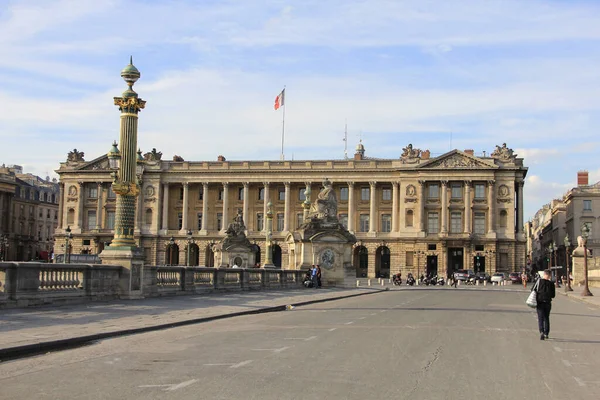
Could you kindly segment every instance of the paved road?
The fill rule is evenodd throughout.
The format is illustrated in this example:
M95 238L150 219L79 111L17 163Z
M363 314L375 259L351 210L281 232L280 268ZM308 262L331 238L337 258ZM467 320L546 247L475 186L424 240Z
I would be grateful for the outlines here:
M5 399L341 399L596 399L600 398L600 311L562 296L556 299L552 316L551 340L540 342L534 313L524 306L526 292L415 288L317 304L279 313L248 316L108 340L86 347L0 364L0 398Z

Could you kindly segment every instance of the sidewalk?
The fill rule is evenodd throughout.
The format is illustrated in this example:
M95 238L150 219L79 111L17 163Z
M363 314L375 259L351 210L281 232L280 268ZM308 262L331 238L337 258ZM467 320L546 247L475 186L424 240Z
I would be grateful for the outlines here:
M562 288L556 289L557 294L559 293L566 296L571 299L574 299L578 301L583 302L596 307L600 308L600 292L600 288L590 288L590 291L595 295L590 297L585 297L581 296L582 287L574 286L572 287L573 291L565 293L564 290L564 286L560 286Z
M0 310L0 360L47 351L58 348L63 348L109 337L160 329L239 315L281 310L287 305L298 305L381 292L380 290L364 289L305 289L278 291L241 292L154 298L140 300L100 302L54 307L44 307L28 309L14 309Z

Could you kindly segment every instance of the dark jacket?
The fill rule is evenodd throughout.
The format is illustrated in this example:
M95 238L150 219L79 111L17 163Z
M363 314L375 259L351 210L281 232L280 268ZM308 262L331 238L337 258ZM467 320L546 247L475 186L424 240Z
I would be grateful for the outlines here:
M548 280L544 279L539 279L539 283L536 292L537 292L536 299L538 303L550 303L555 296L555 287L554 283Z

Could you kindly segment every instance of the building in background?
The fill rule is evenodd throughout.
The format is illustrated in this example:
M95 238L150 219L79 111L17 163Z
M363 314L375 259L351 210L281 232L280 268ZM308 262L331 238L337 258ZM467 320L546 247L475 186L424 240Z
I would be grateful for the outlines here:
M264 262L266 214L269 201L273 203L273 261L276 266L291 269L304 268L287 245L293 232L303 223L303 204L306 188L312 189L313 201L324 178L331 180L337 197L339 220L359 239L352 251L356 276L386 276L398 272L444 274L464 268L488 272L520 270L525 265L526 239L523 229L523 184L528 169L505 143L487 156L476 156L472 150L454 150L437 157L408 145L398 159L367 158L362 142L357 147L353 160L227 161L222 155L215 161L185 161L176 155L172 160L162 160L162 154L154 150L139 157L138 163L142 190L138 200L134 234L145 255L145 262L154 265L175 264L213 266L212 245L221 239L238 210L242 211L248 237L256 249L258 263ZM61 194L56 252L60 252L66 228L71 227L73 254L98 254L113 237L116 199L111 187L112 180L108 154L86 162L76 149L59 168ZM110 154L119 154L113 146Z
M590 229L590 238L587 245L591 253L595 255L600 254L600 182L590 185L588 171L578 171L577 176L577 185L571 189L559 199L555 199L538 210L530 224L531 230L528 236L528 254L531 254L531 260L534 271L545 269L549 266L551 253L549 249L552 243L556 246L556 265L563 266L565 265L566 250L564 240L567 233L571 244L570 248L571 252L577 245L577 237L581 235L581 226L586 223ZM554 257L551 264L555 265Z
M0 259L11 261L51 260L54 244L54 232L58 224L58 184L56 180L44 179L34 175L23 172L22 167L18 165L9 166L1 165L0 170Z

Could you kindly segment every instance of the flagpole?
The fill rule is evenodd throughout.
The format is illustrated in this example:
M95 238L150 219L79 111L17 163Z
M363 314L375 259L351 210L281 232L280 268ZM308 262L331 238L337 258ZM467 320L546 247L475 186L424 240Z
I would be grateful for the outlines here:
M280 158L282 162L284 159L284 146L285 126L285 110L286 106L285 91L285 87L284 85L283 94L284 92L283 100L283 104L282 106L283 110L282 129L281 149L281 153Z

